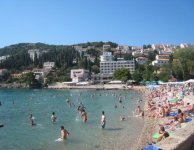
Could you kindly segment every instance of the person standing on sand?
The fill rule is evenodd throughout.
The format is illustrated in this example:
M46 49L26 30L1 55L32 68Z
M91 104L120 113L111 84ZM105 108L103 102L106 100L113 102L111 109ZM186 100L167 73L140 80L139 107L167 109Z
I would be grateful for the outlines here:
M64 140L68 137L66 136L69 136L69 132L63 127L65 126L61 126L60 135L61 135L61 139Z
M105 113L106 112L102 111L101 120L101 126L104 130L106 123L106 118Z

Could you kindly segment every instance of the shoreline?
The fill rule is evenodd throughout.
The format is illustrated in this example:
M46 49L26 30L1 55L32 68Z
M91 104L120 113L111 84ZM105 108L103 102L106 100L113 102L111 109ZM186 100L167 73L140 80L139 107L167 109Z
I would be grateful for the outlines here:
M144 119L144 125L142 129L141 133L138 138L137 145L132 149L135 150L140 150L147 145L152 141L152 134L154 133L156 125L157 125L157 120L151 119L149 118L145 115L143 119ZM149 92L147 88L145 87L146 86L137 88L139 91L139 88L141 92L144 99L144 104L143 111L144 109L144 112L147 107L147 99L145 97L147 93L148 92Z

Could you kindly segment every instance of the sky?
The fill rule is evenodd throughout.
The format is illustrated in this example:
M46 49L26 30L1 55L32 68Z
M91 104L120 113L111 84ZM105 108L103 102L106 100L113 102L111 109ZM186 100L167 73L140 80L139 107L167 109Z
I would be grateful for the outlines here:
M194 0L0 0L0 47L8 46L12 44L23 43L33 43L40 42L48 44L67 45L96 41L110 41L125 45L136 46L141 46L144 44L155 44L159 43L172 44L189 43L194 44Z

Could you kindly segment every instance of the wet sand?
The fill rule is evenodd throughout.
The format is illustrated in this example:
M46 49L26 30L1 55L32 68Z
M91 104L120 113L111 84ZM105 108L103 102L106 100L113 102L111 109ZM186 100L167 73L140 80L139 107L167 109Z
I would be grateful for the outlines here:
M148 118L146 113L145 111L144 122L144 126L142 130L141 134L138 139L137 144L136 146L131 149L134 150L140 150L144 147L148 145L148 144L152 142L152 135L156 130L158 122L158 119L156 119ZM144 96L146 91L147 93L147 90L145 86L138 86L133 88L136 90L137 90L141 91ZM147 99L144 99L144 111L147 107Z

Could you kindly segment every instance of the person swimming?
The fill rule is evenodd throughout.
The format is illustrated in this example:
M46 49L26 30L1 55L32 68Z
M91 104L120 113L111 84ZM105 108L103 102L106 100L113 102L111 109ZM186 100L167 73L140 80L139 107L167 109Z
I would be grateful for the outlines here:
M60 136L62 140L64 140L68 137L66 136L69 136L69 132L63 127L65 126L61 126L60 133L61 136Z
M105 113L106 112L102 111L101 120L101 126L104 130L106 123L106 118Z
M120 121L125 121L125 116L120 116Z
M88 122L87 121L87 114L84 109L83 109L81 113L81 116L84 123Z
M35 123L34 122L35 117L31 114L30 113L30 118L29 116L31 126L35 126L37 124Z
M80 104L77 109L77 111L81 114L82 111L86 109L85 108L84 106L80 101Z
M55 112L53 112L51 116L51 119L52 123L55 123L57 118L55 114Z
M115 104L114 108L116 109L117 108L117 104Z

